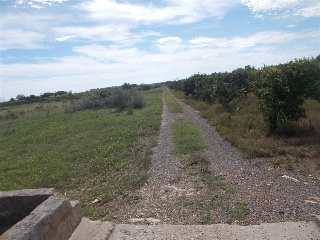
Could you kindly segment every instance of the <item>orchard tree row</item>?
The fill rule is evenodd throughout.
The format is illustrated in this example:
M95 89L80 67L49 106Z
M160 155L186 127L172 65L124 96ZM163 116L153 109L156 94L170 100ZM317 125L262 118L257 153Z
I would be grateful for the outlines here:
M183 91L186 96L190 96L198 100L222 104L225 108L232 103L240 100L246 97L248 93L252 93L256 95L258 99L259 107L269 128L270 132L274 132L278 129L279 125L285 123L289 120L297 121L301 118L306 117L306 112L302 105L307 98L314 99L320 102L320 55L315 58L310 58L296 59L287 63L271 66L265 66L259 69L249 66L236 69L230 72L225 72L213 73L209 75L198 73L185 79L166 83L170 88Z

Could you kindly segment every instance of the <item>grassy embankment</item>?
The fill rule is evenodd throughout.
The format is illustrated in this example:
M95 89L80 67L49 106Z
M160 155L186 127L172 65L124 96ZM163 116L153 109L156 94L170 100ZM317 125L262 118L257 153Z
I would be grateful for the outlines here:
M139 187L145 182L150 161L151 150L159 131L162 110L161 89L154 89L143 93L147 106L141 109L135 109L132 116L124 112L118 112L109 109L80 111L70 114L64 112L62 103L38 103L13 107L2 108L0 112L0 191L29 188L53 187L61 194L72 199L80 200L86 216L96 218L107 215L107 210L100 206L120 195L125 195L132 190ZM95 204L90 203L96 199L101 202Z
M307 100L304 106L307 111L307 118L302 120L297 123L291 123L281 129L278 135L269 135L262 115L259 111L257 99L254 95L250 95L245 99L240 102L233 105L228 109L223 108L220 104L212 104L201 101L196 101L189 97L185 97L182 92L174 91L174 95L181 99L187 104L200 111L201 116L209 120L209 121L223 137L241 150L244 157L248 158L257 157L264 157L269 158L276 165L284 168L288 170L293 170L298 169L309 172L320 168L320 103L313 100Z

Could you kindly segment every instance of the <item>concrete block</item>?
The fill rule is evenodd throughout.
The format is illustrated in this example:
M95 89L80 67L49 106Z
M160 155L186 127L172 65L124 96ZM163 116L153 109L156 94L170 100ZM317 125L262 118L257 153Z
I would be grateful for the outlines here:
M83 218L77 229L74 232L70 238L70 240L102 240L109 239L112 233L115 226L115 224L111 222L92 221L87 218Z
M51 196L54 195L54 189L50 188L44 188L40 189L30 189L18 190L12 191L0 192L0 235L6 231L15 224L20 221L29 214L39 205L46 200Z
M1 240L11 240L15 239L28 240L40 240L45 239L49 240L60 239L58 240L68 239L71 235L80 222L82 217L80 204L78 202L74 202L70 203L69 201L56 196L51 196L45 201L36 208L26 217L16 224L6 232L0 237Z

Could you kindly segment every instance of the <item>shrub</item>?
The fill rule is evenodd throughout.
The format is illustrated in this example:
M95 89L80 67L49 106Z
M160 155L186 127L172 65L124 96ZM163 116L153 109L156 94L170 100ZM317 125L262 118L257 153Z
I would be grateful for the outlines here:
M281 124L285 124L289 121L296 121L307 116L305 110L302 106L306 98L310 97L319 101L320 99L318 74L320 70L320 64L313 59L310 60L306 59L292 61L286 64L281 64L277 66L264 67L258 72L254 73L256 76L256 92L259 99L259 108L262 112L269 127L269 131L273 133L276 131Z
M143 97L141 93L136 91L132 91L133 101L133 108L143 108L145 105L146 104Z
M129 90L121 88L117 88L113 90L107 100L107 106L110 108L115 108L119 111L121 111L125 109L131 105L132 103L132 97L131 90Z
M130 109L134 108L141 108L145 106L145 102L141 93L131 89L119 88L115 88L111 93L107 100L107 106L110 108L115 108L119 111L121 111L128 108L130 112L131 111Z
M83 100L75 106L75 111L77 111L89 109L100 109L104 108L105 104L105 100L100 98L99 96L90 96L92 97L88 97Z

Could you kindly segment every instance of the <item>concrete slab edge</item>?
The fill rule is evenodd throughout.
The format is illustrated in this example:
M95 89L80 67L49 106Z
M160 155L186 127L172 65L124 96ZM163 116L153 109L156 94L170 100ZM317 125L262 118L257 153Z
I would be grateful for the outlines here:
M80 204L77 202L70 202L66 200L56 196L51 196L45 201L41 204L25 218L19 222L11 228L0 237L1 240L26 239L32 239L36 240L45 239L68 239L71 235L80 222L82 217Z
M55 194L55 192L54 188L40 188L38 189L25 189L8 191L4 191L0 192L0 198L6 198L21 197L32 196L30 197L43 196L50 196Z
M315 221L319 228L320 226L320 215L316 215L315 217Z

